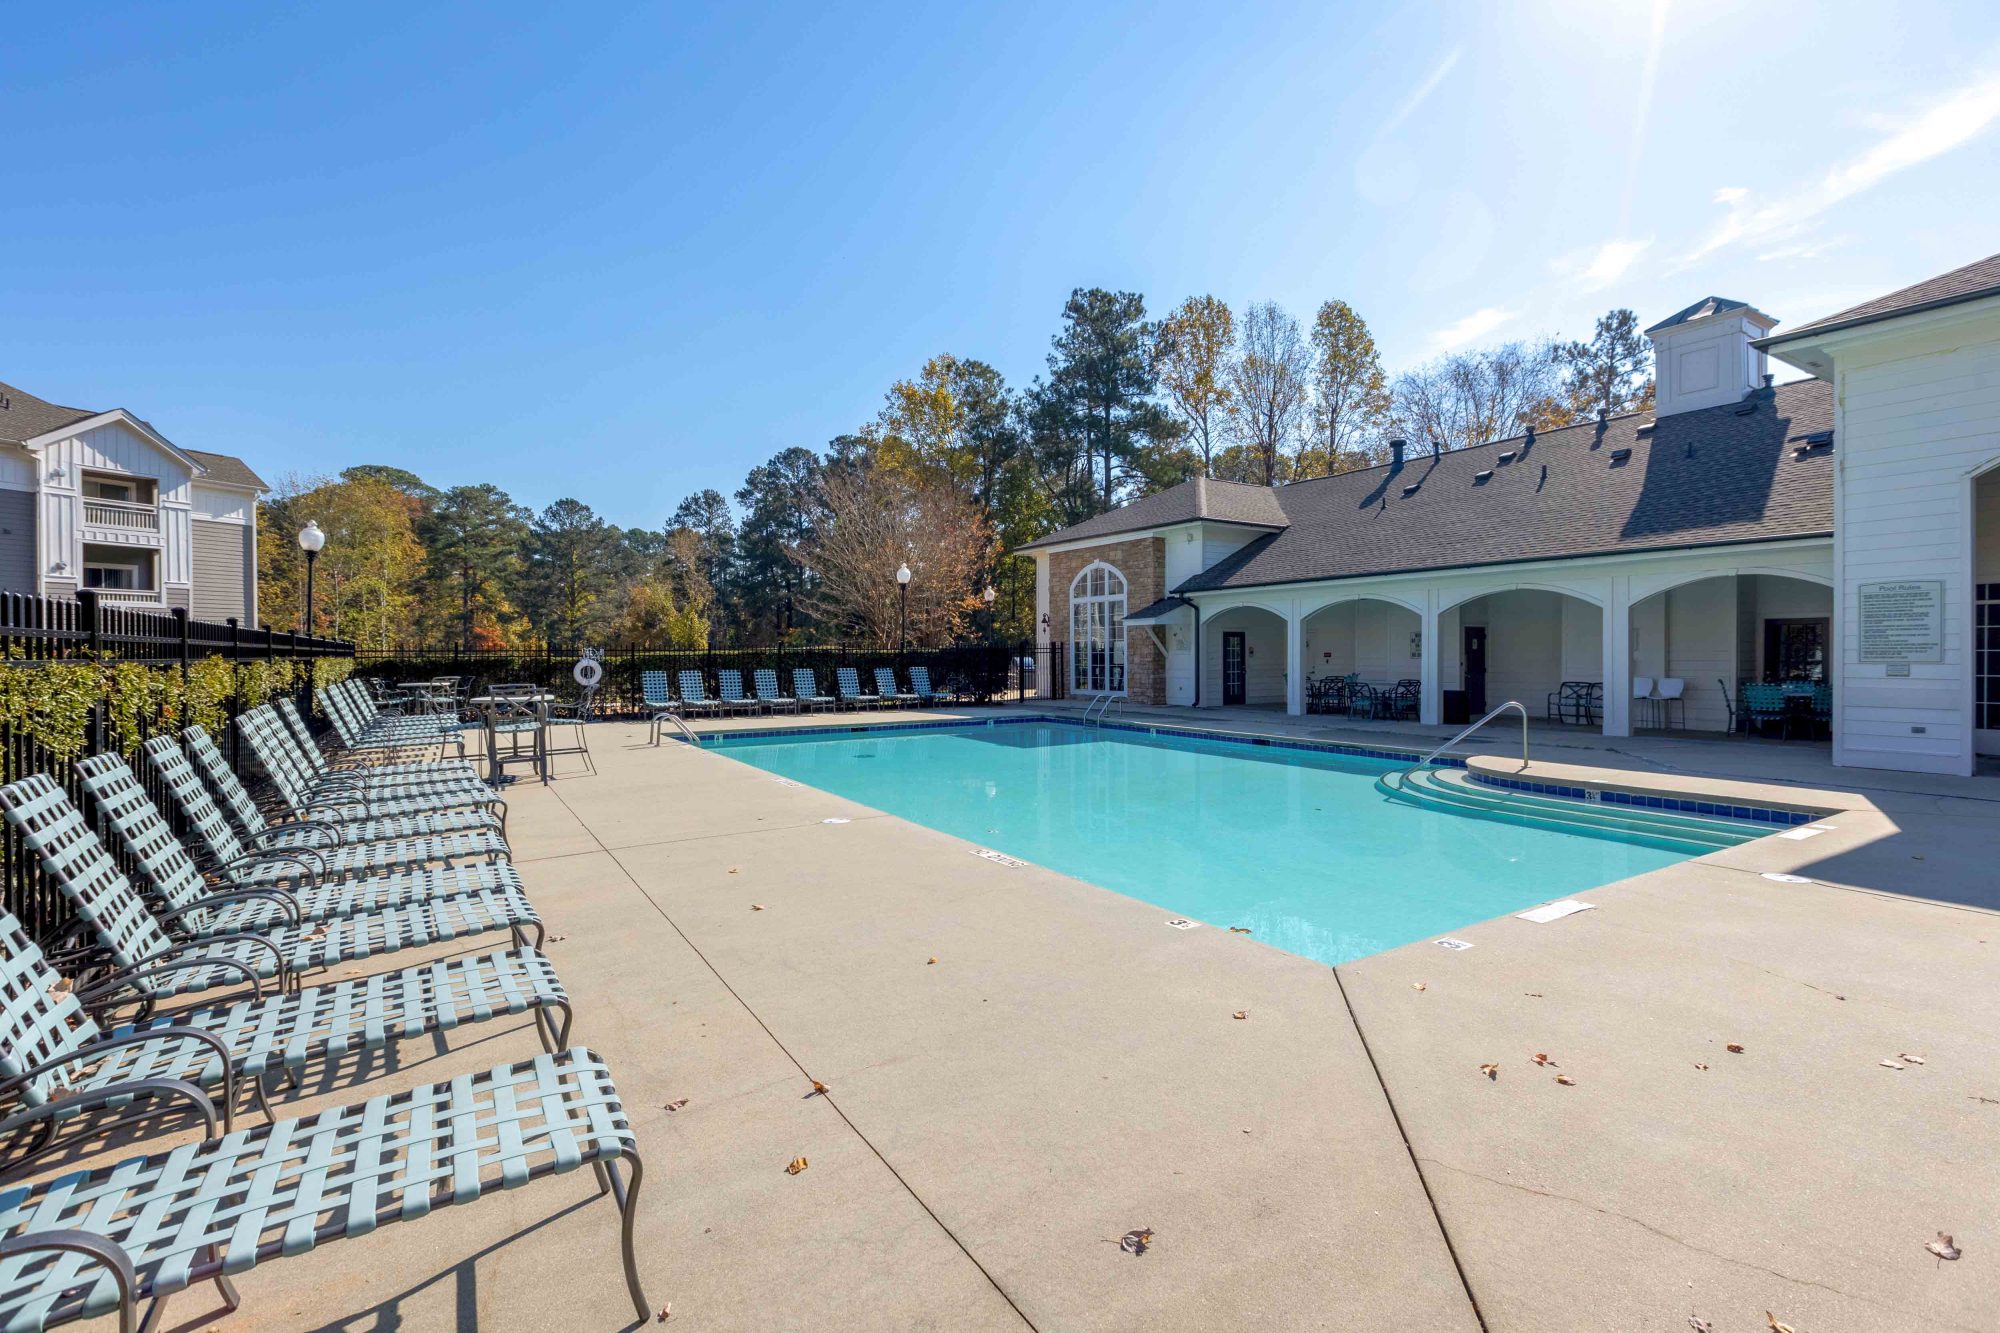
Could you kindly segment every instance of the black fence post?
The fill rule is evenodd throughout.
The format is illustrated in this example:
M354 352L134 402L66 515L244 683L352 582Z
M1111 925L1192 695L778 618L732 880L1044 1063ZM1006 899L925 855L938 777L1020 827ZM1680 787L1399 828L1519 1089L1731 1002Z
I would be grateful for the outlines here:
M99 662L102 642L102 611L99 591L92 589L80 589L77 595L84 638L89 658L94 663ZM90 722L91 750L95 753L106 749L106 703L101 698L92 705Z
M170 611L174 619L178 650L178 658L183 690L187 687L189 677L190 657L190 621L188 609L181 607L175 607Z

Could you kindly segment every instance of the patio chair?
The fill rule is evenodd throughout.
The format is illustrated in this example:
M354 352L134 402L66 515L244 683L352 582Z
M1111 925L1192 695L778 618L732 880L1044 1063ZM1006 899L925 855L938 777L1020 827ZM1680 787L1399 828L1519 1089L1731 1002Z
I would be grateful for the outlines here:
M0 912L0 1093L15 1105L0 1122L0 1137L32 1125L26 1150L9 1161L10 1170L54 1145L59 1127L100 1106L138 1114L142 1097L184 1099L212 1125L217 1101L207 1091L219 1084L223 1130L233 1130L238 1087L247 1082L267 1121L272 1119L267 1078L278 1074L295 1083L306 1065L499 1017L531 1012L545 1051L564 1048L572 1021L571 1003L547 958L532 949L465 957L266 998L253 980L251 997L105 1030L90 1014L92 1003L115 1002L125 982L116 974L77 991L61 976L11 913ZM101 1133L125 1115L91 1123Z
M1774 723L1781 728L1781 738L1789 727L1789 712L1782 686L1774 683L1748 682L1742 686L1742 696L1749 727L1761 734L1766 734L1766 729Z
M1390 700L1389 711L1391 717L1400 720L1415 720L1421 716L1421 680L1405 678L1397 682Z
M680 712L698 715L721 714L723 707L721 701L708 697L701 674L698 670L682 670L677 673L680 702Z
M877 666L872 670L877 694L885 705L892 704L916 703L919 697L913 692L902 691L898 688L893 667Z
M1377 716L1378 710L1378 692L1370 684L1350 679L1347 689L1347 715L1351 718L1357 717L1370 718Z
M311 818L289 809L286 822L269 822L203 727L193 724L180 733L189 760L252 849L337 846L343 844L401 843L421 839L448 839L467 855L508 851L504 833L482 815L455 812L439 815L365 816L329 807L324 818Z
M304 923L294 900L273 889L209 895L180 847L169 838L145 848L154 864L145 872L170 909L156 914L119 869L66 794L44 773L0 787L0 814L18 830L48 876L97 938L103 956L119 970L143 969L144 982L133 986L144 1012L158 1001L248 979L276 980L283 991L296 990L299 973L497 930L508 930L515 948L526 945L525 928L533 927L538 948L545 929L522 894L496 893L418 904L398 911ZM243 904L262 899L270 905L261 920ZM122 837L128 855L142 846ZM284 923L267 928L273 915Z
M640 674L642 710L648 715L650 744L660 744L663 721L670 716L678 716L678 706L672 695L666 671L662 670L644 670Z
M498 860L503 847L498 842L470 832L390 841L322 844L296 841L288 848L267 837L260 846L246 842L223 814L174 736L153 737L141 747L147 771L173 804L199 855L196 860L207 870L220 877L251 883L289 878L300 869L325 878L350 878L356 875L408 869L458 860Z
M879 695L863 693L856 667L836 667L836 691L840 704L852 708L879 708L883 701Z
M316 781L336 780L379 788L418 788L435 786L478 787L482 782L474 766L461 759L434 758L425 760L375 762L376 751L346 751L341 758L360 762L337 766L331 762L289 697L280 697L271 706L294 743L292 747L303 762L307 775Z
M1634 676L1631 681L1631 699L1636 710L1640 704L1646 705L1644 714L1649 722L1657 720L1657 701L1654 691L1654 678L1647 676Z
M908 668L911 690L919 703L925 705L936 703L954 703L958 700L956 692L934 688L928 667L924 665L916 665Z
M332 1240L356 1237L588 1164L621 1211L621 1251L628 1294L642 1324L654 1318L636 1267L633 1239L643 1169L630 1123L608 1069L593 1052L575 1048L323 1112L39 1181L0 1196L0 1318L9 1329L39 1329L116 1312L121 1333L132 1333L146 1301L145 1328L158 1326L167 1297L197 1283L214 1281L229 1312L241 1303L230 1277ZM621 1162L631 1170L629 1187L618 1172Z
M1745 721L1740 715L1735 695L1724 678L1717 677L1717 684L1723 698L1727 715L1727 734L1733 735L1745 725Z
M544 724L550 739L545 742L545 754L551 761L556 755L575 754L581 756L586 773L595 775L595 769L588 745L588 725L593 719L598 686L581 686L574 700L550 702L544 706ZM571 729L575 744L559 746L553 743L553 734L558 727Z
M794 696L803 710L813 712L838 706L835 697L820 693L815 671L808 667L796 667L792 672Z
M760 702L745 692L743 677L740 669L726 668L717 670L719 701L726 710L746 714L761 711L762 706Z
M399 870L373 869L342 876L324 875L301 855L287 853L214 869L212 886L195 870L193 854L177 840L128 764L117 754L99 754L78 765L79 780L95 806L101 826L109 824L120 847L164 900L178 906L208 895L251 895L270 891L271 897L247 896L215 913L215 921L220 929L260 929L260 922L280 921L287 899L295 919L309 922L399 910L416 904L498 892L526 899L516 868L503 860L466 866Z
M1672 729L1674 722L1674 709L1679 708L1684 726L1685 680L1680 678L1661 678L1657 681L1655 700L1663 729Z
M772 712L798 712L802 706L801 700L783 695L780 690L776 669L766 668L756 668L752 678L757 699Z

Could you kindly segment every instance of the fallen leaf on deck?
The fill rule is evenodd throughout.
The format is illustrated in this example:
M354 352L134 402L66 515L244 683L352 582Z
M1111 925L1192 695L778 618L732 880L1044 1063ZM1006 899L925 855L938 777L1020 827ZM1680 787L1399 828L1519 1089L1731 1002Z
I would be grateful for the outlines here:
M786 1173L796 1175L808 1168L808 1160L803 1156L797 1156L786 1168Z
M1499 1070L1499 1065L1496 1063L1485 1063L1480 1066L1480 1071L1492 1081L1497 1081L1497 1077Z
M935 965L938 961L937 957L933 956L927 960L927 965Z
M1233 926L1228 928L1231 933L1252 933L1252 928L1248 927Z
M1743 1045L1739 1043L1730 1043L1726 1045L1726 1050L1731 1053L1740 1054L1744 1053L1745 1049Z
M671 1314L671 1304L670 1302L656 1314L656 1322L663 1323L669 1321Z
M1904 1070L1906 1066L1893 1060L1885 1059L1878 1062L1879 1066L1893 1070Z
M1920 1055L1905 1053L1900 1053L1895 1058L1908 1064L1923 1065L1926 1063L1924 1057Z
M1795 1329L1790 1325L1778 1320L1768 1309L1766 1315L1769 1333L1796 1333Z
M1954 1261L1961 1257L1961 1251L1956 1247L1950 1234L1939 1232L1935 1240L1926 1244L1925 1249L1941 1260Z
M1704 1063L1696 1062L1694 1066L1697 1070L1705 1071L1710 1067Z
M1426 983L1420 981L1412 983L1412 988L1417 991L1421 992L1427 990Z
M811 1080L812 1086L812 1091L811 1095L823 1096L828 1095L829 1091L826 1085L817 1080Z
M1120 1241L1120 1248L1137 1256L1144 1254L1149 1247L1155 1233L1149 1228L1130 1230Z
M1529 998L1543 998L1542 993L1534 992L1522 993Z
M1709 1321L1690 1315L1688 1319L1688 1324L1693 1333L1713 1333L1713 1326Z
M687 1105L689 1099L682 1098L665 1105L664 1109L669 1113L676 1112Z
M548 936L546 942L550 944L563 942L569 937L565 934L553 934Z
M734 867L727 868L727 873L732 875L739 873L738 868Z
M762 911L766 908L761 904L751 904L751 911Z
M1233 1017L1239 1020L1247 1019L1247 1010L1239 1010L1234 1012Z
M2000 1105L2000 1099L1974 1094L1968 1098L1980 1104L1993 1105Z
M1575 1082L1571 1077L1565 1074L1557 1074L1554 1081L1565 1086L1574 1086Z
M1555 1067L1556 1063L1545 1053L1536 1053L1532 1058L1534 1063L1539 1066L1544 1066Z

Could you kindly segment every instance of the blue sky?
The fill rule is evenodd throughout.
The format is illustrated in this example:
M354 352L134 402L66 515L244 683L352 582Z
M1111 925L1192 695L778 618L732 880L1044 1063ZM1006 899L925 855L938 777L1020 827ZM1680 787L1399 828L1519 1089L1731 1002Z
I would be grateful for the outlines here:
M242 454L269 478L387 461L446 485L490 479L533 506L572 493L620 524L657 526L689 490L734 490L748 467L787 445L817 446L873 416L889 383L940 350L989 360L1017 384L1039 371L1067 292L1080 284L1141 291L1157 313L1192 293L1282 302L1302 317L1337 295L1369 319L1391 370L1453 347L1544 332L1583 333L1602 309L1630 304L1646 323L1711 292L1748 300L1791 324L2000 250L2000 14L1987 5L1735 6L1688 3L1366 6L663 7L37 6L9 20L6 191L0 197L0 378L62 403L134 409L182 445Z

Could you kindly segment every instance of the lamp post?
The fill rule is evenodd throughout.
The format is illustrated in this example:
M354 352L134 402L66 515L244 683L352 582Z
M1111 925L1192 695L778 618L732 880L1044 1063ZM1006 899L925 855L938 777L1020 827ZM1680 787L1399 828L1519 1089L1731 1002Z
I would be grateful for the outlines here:
M909 586L912 578L912 572L906 562L899 565L896 575L900 590L899 657L907 654L907 619Z
M309 637L313 634L314 579L316 559L325 542L325 535L315 521L310 521L297 535L297 542L306 555L307 575L304 628ZM311 692L316 680L315 660L308 656L308 689L305 706L309 713L311 703Z

